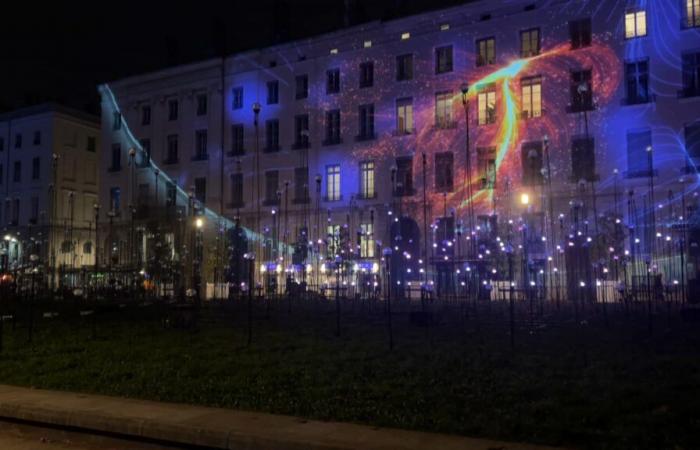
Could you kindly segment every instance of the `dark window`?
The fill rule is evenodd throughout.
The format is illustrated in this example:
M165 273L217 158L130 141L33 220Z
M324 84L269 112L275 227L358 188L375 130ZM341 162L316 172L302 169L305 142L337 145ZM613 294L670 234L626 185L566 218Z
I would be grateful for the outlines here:
M40 178L41 174L40 165L41 161L39 157L34 157L32 161L32 180L37 180Z
M436 227L435 231L436 235L436 242L439 247L439 251L440 255L450 255L454 254L454 246L447 244L454 241L455 227L455 218L451 216L447 217L441 217L437 219Z
M177 188L175 184L171 182L167 182L166 187L166 206L171 207L176 205L177 192Z
M454 157L452 152L445 152L435 154L435 188L437 192L444 193L453 191L453 173Z
M542 170L543 166L543 145L541 141L536 141L532 142L527 142L522 144L521 152L522 168L522 180L524 186L542 185L544 179Z
M539 28L535 28L527 30L521 31L521 57L526 58L538 55L540 52L540 32Z
M231 128L232 130L232 138L231 155L236 156L245 154L244 143L244 124L233 124Z
M279 104L279 81L269 81L267 84L267 104Z
M112 145L112 150L110 171L117 171L121 170L121 145L117 143Z
M496 151L495 147L479 147L477 150L477 166L479 181L481 189L494 189L496 181Z
M649 84L649 63L647 59L643 60L630 62L625 63L626 91L627 96L626 101L627 104L633 104L646 103L650 101Z
M396 175L396 185L394 195L399 196L408 196L413 195L414 191L413 186L413 161L411 157L402 157L396 159L396 166L397 170Z
M113 112L113 130L117 130L121 129L121 124L122 118L121 113L117 112Z
M366 105L361 105L358 110L359 124L359 132L358 139L361 140L373 139L375 137L374 132L374 104L368 104Z
M197 95L197 107L196 114L199 116L206 115L207 113L207 101L208 99L206 94L201 94Z
M627 177L649 177L652 173L653 165L651 147L652 143L651 132L650 128L641 130L633 131L627 133L627 154L628 166Z
M19 221L20 209L20 201L17 197L13 200L12 225L18 225Z
M92 136L88 136L87 139L87 151L90 152L96 152L96 137Z
M206 178L202 177L199 177L194 179L195 191L195 199L202 204L206 204Z
M21 148L22 146L22 135L19 133L18 132L15 136L15 148Z
M435 50L435 70L436 74L440 74L450 72L453 70L453 46L443 46L445 47L440 47Z
M569 22L570 39L571 43L571 49L577 49L587 47L591 45L592 31L591 18L587 18Z
M568 112L579 112L588 111L593 109L593 104L592 81L591 70L583 70L581 71L575 71L571 72L571 83L570 87L571 99L571 105Z
M340 69L332 69L327 71L327 79L326 90L327 94L332 94L340 92Z
M172 164L177 163L179 158L178 149L178 135L168 135L167 140L166 155L165 164Z
M112 187L110 190L110 211L115 213L119 213L121 206L121 189L118 187Z
M142 208L148 205L149 197L149 190L150 188L149 183L141 183L138 185L137 198L137 205Z
M31 224L35 224L38 222L39 208L39 201L38 197L32 197L30 200L30 216L29 221Z
M0 138L0 151L4 151L4 139L2 138Z
M232 89L232 109L241 109L243 106L243 87L236 87Z
M371 62L365 62L360 64L360 76L359 87L364 88L373 86L374 63L370 61Z
M266 145L265 152L275 152L279 151L279 121L276 119L266 120Z
M582 137L572 139L571 161L572 165L572 181L577 181L581 180L590 181L595 181L595 154L594 139L589 137Z
M696 122L685 126L685 140L686 152L689 158L698 159L700 158L700 122Z
M15 161L14 164L13 178L13 182L17 183L21 182L21 161Z
M301 167L295 168L294 177L294 193L296 203L307 201L309 199L308 186L308 167Z
M240 207L244 205L243 196L243 173L235 173L230 175L231 185L231 207Z
M277 194L279 183L279 172L276 170L265 172L265 204L269 205L273 205L278 203L278 199Z
M2 164L0 164L0 185L3 184L4 180L4 169Z
M397 81L402 81L409 80L413 79L413 55L411 54L397 56L396 77Z
M151 121L151 107L149 106L143 106L141 112L141 124L145 126L146 125L150 125Z
M680 94L683 97L687 97L700 96L700 52L695 53L687 53L682 55L682 77L683 89Z
M140 140L142 150L141 155L141 160L139 166L142 167L146 167L150 164L151 154L151 142L149 138L144 138Z
M36 146L41 144L41 132L39 131L35 131L33 137L33 145L35 145Z
M208 159L208 152L207 148L208 134L206 129L201 130L197 130L195 134L195 154L192 160L204 160Z
M294 149L303 149L309 147L309 114L304 114L295 116L295 132Z
M490 37L477 40L476 45L477 54L476 65L478 67L495 64L495 38Z
M172 99L168 101L168 120L173 121L178 119L178 102L176 99Z
M297 75L296 78L296 99L304 99L308 97L308 75Z
M341 121L340 110L332 110L326 112L326 121L325 125L326 133L325 145L337 144L341 142L341 138L340 129Z

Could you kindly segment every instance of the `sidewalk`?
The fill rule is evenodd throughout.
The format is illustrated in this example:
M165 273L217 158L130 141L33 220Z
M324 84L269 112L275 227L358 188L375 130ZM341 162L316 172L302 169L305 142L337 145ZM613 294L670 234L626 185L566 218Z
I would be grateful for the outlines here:
M0 418L21 420L44 424L73 427L87 431L110 433L138 438L154 439L185 445L208 447L216 449L278 450L426 450L430 449L449 450L535 450L543 447L445 435L374 427L343 423L314 421L286 416L110 397L33 389L0 385Z

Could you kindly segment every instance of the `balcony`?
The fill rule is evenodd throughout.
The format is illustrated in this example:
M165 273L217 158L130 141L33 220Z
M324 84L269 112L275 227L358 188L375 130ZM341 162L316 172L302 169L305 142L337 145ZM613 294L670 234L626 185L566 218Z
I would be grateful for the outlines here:
M332 137L327 137L322 143L323 146L327 146L338 145L342 143L342 139L338 136L334 136Z
M593 111L597 109L595 104L591 101L589 102L578 102L570 105L566 107L566 113L580 113L584 112Z
M323 199L324 202L338 202L343 200L343 196L339 194L340 195L332 196L324 196Z
M392 136L397 137L413 135L415 131L416 130L410 129L405 129L403 130L397 129L392 132Z
M292 201L293 204L309 204L311 201L310 197L306 196L308 197L295 197Z
M621 105L624 106L638 105L650 103L656 101L656 97L655 94L651 94L648 96L639 96L639 95L631 97L627 97L621 100Z
M377 192L375 191L376 192L359 193L357 197L357 199L362 200L372 200L377 198Z
M230 157L244 156L246 154L246 150L244 148L240 148L238 149L229 151L228 153L227 151L227 156Z
M290 148L293 150L299 150L306 149L310 148L310 143L307 139L306 141L297 142L293 143L292 147Z
M266 146L263 150L264 153L276 153L280 151L280 146L277 144L273 144L275 145L270 145Z
M362 133L356 136L355 139L356 142L362 142L376 139L376 133L372 132L373 133Z
M436 122L433 128L435 130L449 130L456 129L457 127L457 121L451 120L444 120Z
M648 178L652 176L658 176L658 170L654 169L654 170L645 169L647 170L625 171L624 174L625 178L631 179L636 178Z
M410 186L410 187L403 188L397 187L397 188L393 190L393 196L396 197L408 197L412 196L416 194L416 190L414 187Z
M193 156L192 155L191 161L194 162L201 161L205 161L209 159L209 155L207 154L198 154Z

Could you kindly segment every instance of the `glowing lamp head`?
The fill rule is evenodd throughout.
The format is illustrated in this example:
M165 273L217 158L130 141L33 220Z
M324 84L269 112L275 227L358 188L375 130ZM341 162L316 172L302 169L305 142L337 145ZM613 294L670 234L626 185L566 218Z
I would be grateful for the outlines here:
M195 221L195 225L197 229L202 229L202 228L204 225L204 220L201 218L197 218Z
M529 194L525 193L522 193L520 199L521 204L526 206L529 205L530 201L530 199Z

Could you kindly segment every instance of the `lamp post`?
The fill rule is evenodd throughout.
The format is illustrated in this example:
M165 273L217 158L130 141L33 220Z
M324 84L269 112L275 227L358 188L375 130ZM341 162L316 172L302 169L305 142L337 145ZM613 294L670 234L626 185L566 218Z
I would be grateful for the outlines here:
M255 252L244 253L244 258L248 263L248 303L247 307L248 329L247 344L249 347L252 343L252 304L254 284L255 256Z
M97 278L99 266L99 230L98 226L99 222L99 213L100 207L96 202L93 206L94 211L95 225L95 231L94 266L94 275L95 291L97 291Z
M383 251L383 255L385 260L386 268L387 290L387 322L389 334L389 346L390 350L393 350L393 337L392 322L391 299L392 282L391 275L391 269L392 247L386 247Z
M522 193L520 199L521 204L524 209L523 214L522 231L523 253L523 275L524 287L527 293L528 299L531 300L531 290L529 276L529 254L527 230L527 215L529 211L530 197L528 193Z
M204 225L204 220L202 216L197 216L194 222L196 233L195 240L195 247L193 265L193 287L195 291L195 297L197 306L201 306L201 269L203 254L202 230Z
M316 289L319 290L320 286L320 271L319 265L321 257L321 244L322 240L321 238L322 234L320 226L320 210L321 188L322 177L319 173L315 176L316 188L316 247L317 251L315 257L316 268L315 269Z
M465 159L466 165L465 169L467 194L469 202L469 218L470 253L471 251L470 257L474 257L476 245L476 241L474 233L475 227L475 220L473 203L472 182L472 172L471 163L470 144L469 101L468 94L470 89L469 84L465 82L461 85L460 89L462 94L462 102L465 114Z
M256 206L256 227L255 231L259 235L256 237L258 244L255 249L259 248L261 232L260 224L261 208L260 202L261 198L260 175L260 156L259 133L259 114L261 110L261 106L259 102L254 102L253 107L255 135L255 162L256 198L254 202ZM250 286L251 290L252 286Z

